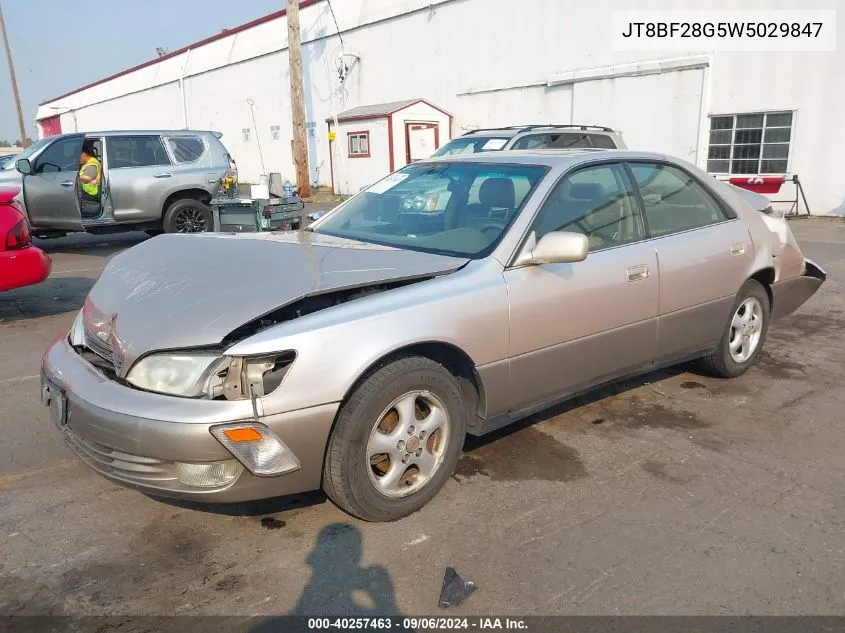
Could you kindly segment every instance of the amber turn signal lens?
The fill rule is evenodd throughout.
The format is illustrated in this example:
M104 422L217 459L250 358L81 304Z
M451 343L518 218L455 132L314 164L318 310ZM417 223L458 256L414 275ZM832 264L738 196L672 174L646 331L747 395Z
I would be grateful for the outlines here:
M231 442L242 442L259 441L263 438L260 432L253 428L236 428L224 430L225 435Z

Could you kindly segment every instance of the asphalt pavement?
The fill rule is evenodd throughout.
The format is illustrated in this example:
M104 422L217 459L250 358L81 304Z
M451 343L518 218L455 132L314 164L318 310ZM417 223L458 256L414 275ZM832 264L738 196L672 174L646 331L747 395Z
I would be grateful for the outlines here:
M845 458L845 387L845 224L841 220L792 220L792 226L807 255L828 270L828 282L802 309L771 328L761 362L741 378L727 381L704 377L685 365L589 395L492 436L469 441L456 473L436 499L419 513L392 524L364 524L342 513L318 493L262 503L204 507L155 500L106 481L81 464L61 442L39 402L38 362L49 342L68 331L76 311L109 257L147 236L75 237L42 242L55 264L47 282L0 296L0 615L291 614L709 614L845 614ZM463 604L442 613L437 607L445 567L451 566L478 588Z

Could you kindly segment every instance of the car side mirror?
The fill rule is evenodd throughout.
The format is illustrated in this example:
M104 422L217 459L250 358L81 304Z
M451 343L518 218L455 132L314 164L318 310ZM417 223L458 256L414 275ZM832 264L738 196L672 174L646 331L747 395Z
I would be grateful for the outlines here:
M16 170L22 174L27 175L32 174L33 170L32 165L28 159L23 158L16 161Z
M548 233L532 246L533 239L526 246L517 263L519 265L535 265L561 263L573 263L585 260L589 249L589 243L587 237L581 233L558 231Z

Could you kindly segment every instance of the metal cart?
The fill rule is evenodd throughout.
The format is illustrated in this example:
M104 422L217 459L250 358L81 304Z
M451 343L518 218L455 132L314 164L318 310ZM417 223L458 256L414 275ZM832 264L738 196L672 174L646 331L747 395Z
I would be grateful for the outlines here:
M219 197L211 200L214 232L248 232L296 230L300 228L304 204L298 196L293 197L262 199Z

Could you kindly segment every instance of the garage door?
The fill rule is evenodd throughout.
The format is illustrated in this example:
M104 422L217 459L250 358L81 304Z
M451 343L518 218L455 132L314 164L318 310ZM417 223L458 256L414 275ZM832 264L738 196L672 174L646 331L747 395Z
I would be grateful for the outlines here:
M573 84L573 122L606 125L621 131L626 143L630 149L667 153L695 163L701 112L704 68L647 75L587 81Z

